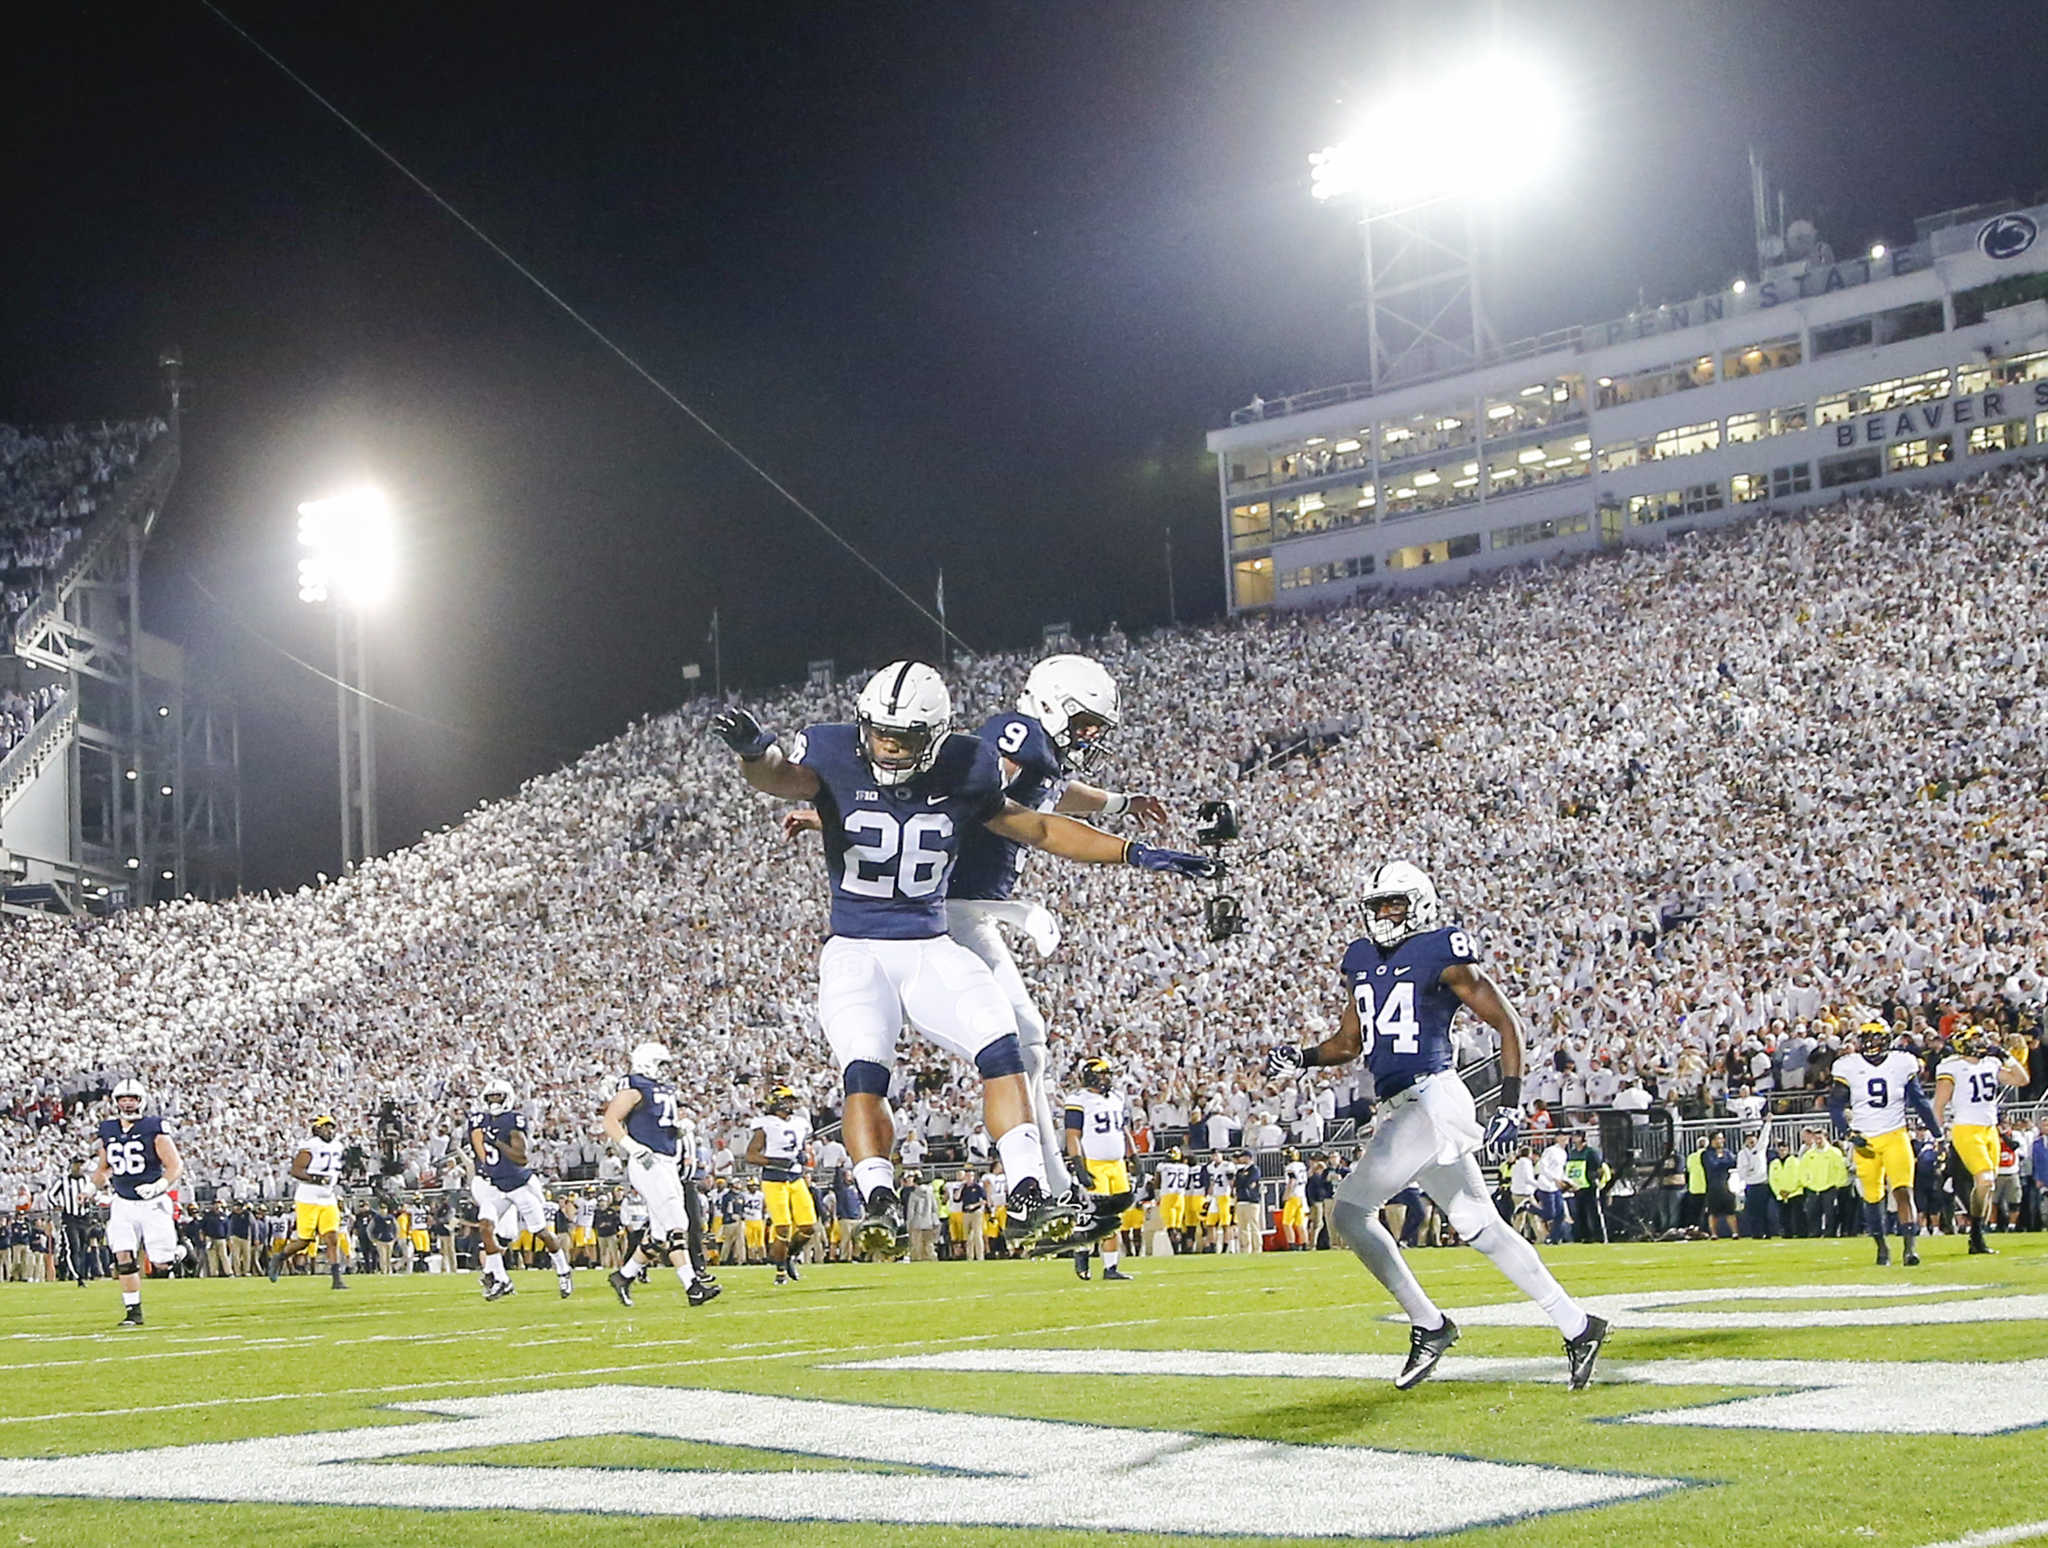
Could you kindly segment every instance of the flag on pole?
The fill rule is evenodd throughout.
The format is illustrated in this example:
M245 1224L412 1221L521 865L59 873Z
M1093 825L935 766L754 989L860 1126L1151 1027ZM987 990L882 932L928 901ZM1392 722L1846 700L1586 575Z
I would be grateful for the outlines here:
M936 591L936 608L942 625L945 619L946 609L943 574L942 567L938 572Z

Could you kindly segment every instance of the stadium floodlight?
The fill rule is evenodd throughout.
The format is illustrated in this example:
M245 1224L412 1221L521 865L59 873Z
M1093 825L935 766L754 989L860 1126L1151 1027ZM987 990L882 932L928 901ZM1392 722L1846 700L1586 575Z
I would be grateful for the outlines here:
M1419 205L1464 193L1511 192L1547 171L1556 154L1563 109L1547 69L1532 59L1497 53L1449 70L1425 89L1402 88L1377 99L1346 138L1311 155L1311 192L1320 201L1357 198L1376 208Z
M298 542L309 552L299 562L299 594L302 601L317 603L333 599L357 608L375 605L390 593L395 573L395 534L389 504L382 492L372 487L298 505Z

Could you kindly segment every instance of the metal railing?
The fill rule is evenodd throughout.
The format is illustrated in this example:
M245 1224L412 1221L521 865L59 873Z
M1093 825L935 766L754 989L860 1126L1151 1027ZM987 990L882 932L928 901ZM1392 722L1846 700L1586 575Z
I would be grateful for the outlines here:
M62 749L64 737L77 720L77 694L75 686L67 685L56 702L35 721L28 735L12 746L0 760L0 812L4 812L33 781L50 752Z

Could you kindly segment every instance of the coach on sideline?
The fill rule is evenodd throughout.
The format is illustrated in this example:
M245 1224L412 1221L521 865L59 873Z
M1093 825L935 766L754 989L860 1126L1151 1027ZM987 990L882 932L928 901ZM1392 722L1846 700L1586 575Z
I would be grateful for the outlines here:
M74 1157L70 1164L68 1175L52 1189L51 1202L61 1216L61 1241L64 1260L74 1281L80 1288L84 1287L92 1257L88 1246L92 1220L93 1190L85 1175L85 1160Z

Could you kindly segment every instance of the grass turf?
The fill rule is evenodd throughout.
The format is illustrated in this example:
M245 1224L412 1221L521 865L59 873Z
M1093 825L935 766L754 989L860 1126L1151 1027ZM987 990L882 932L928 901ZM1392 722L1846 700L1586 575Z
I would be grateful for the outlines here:
M2038 1430L1979 1437L1730 1430L1602 1422L1756 1391L1607 1384L1580 1395L1548 1383L1436 1381L1403 1395L1384 1382L844 1371L833 1362L987 1347L1263 1350L1400 1354L1407 1340L1387 1298L1347 1254L1131 1261L1133 1285L1079 1284L1064 1263L818 1267L799 1285L771 1288L765 1270L727 1270L724 1298L687 1313L673 1277L661 1276L627 1312L591 1273L561 1302L549 1274L521 1274L522 1294L487 1307L467 1277L359 1278L340 1296L319 1280L150 1283L144 1332L114 1333L119 1308L109 1287L0 1286L0 1456L57 1456L417 1421L388 1403L604 1383L711 1387L823 1399L1517 1461L1682 1479L1693 1486L1648 1499L1454 1534L1477 1548L1570 1541L1578 1548L1677 1543L1787 1548L1847 1542L1917 1546L2048 1515ZM548 1511L544 1471L519 1510L450 1512L0 1497L0 1543L103 1544L144 1529L154 1544L579 1544L625 1525ZM1579 1295L1729 1289L1728 1309L1785 1310L1785 1302L1744 1301L1741 1291L1768 1285L1813 1286L1812 1308L1853 1308L1833 1290L1859 1285L1954 1287L1941 1299L2048 1291L2044 1238L2008 1237L2000 1257L1967 1259L1954 1238L1930 1241L1922 1269L1875 1269L1865 1241L1728 1243L1547 1250L1565 1285ZM2010 1321L1931 1326L1631 1330L1620 1317L1606 1360L1630 1365L1666 1358L2002 1361L2048 1358L2048 1322ZM705 1519L649 1522L664 1542L840 1545L1083 1542L1087 1533ZM773 1469L776 1456L623 1435L470 1451L430 1459L515 1465ZM1418 1253L1417 1273L1446 1308L1513 1299L1513 1292L1476 1253ZM1469 1327L1452 1357L1560 1357L1549 1329ZM1329 1481L1333 1490L1371 1489L1366 1470ZM1116 1543L1195 1541L1113 1534Z

